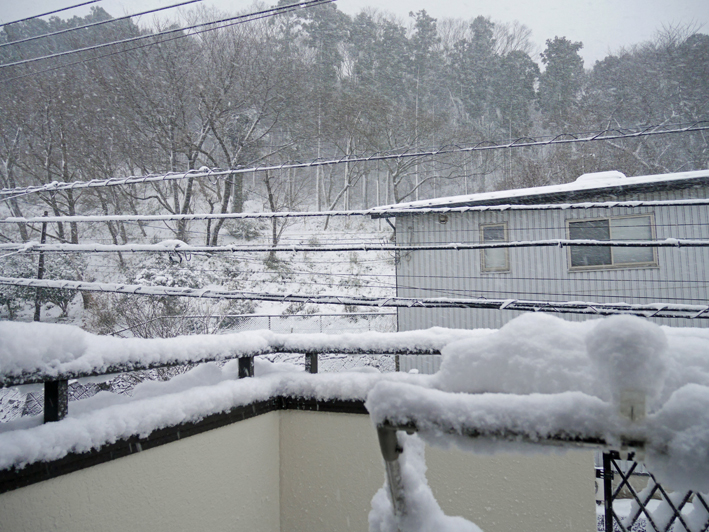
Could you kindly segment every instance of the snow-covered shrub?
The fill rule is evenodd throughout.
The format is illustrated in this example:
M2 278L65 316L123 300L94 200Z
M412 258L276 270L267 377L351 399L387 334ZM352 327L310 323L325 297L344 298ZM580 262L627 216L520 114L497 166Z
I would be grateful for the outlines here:
M35 289L24 287L8 285L0 285L0 304L7 312L9 319L13 320L24 305L34 301L35 295ZM2 267L3 275L8 277L23 278L30 278L35 277L37 268L35 260L34 265L28 256L11 255L2 259Z
M0 304L7 312L9 319L13 319L24 307L34 306L37 295L41 304L59 307L64 317L67 313L68 307L76 295L76 290L37 288L3 285L0 288ZM44 279L76 280L82 278L86 262L78 256L55 254L45 254L44 261ZM34 255L13 255L2 259L2 271L5 276L20 278L36 278L38 270L38 257Z
M252 314L255 308L253 302L244 300L228 300L198 299L162 296L101 295L95 297L87 323L90 330L102 334L109 334L124 330L124 334L146 338L166 338L189 334L204 334L237 328L242 319L229 315ZM229 289L240 289L242 272L238 261L226 256L212 257L195 256L182 258L182 262L157 254L143 262L142 267L134 276L127 279L127 283L151 286L184 287L198 288L213 284Z
M59 255L49 254L45 256L45 271L44 278L49 279L76 280L82 279L86 266L85 259L80 255ZM60 289L45 289L40 292L40 298L43 303L56 306L60 308L63 316L67 315L68 306L76 296L77 292L74 290Z
M262 232L264 229L264 225L261 220L249 219L237 220L229 221L225 224L227 227L227 233L233 238L239 240L244 240L249 241L254 240L262 236Z

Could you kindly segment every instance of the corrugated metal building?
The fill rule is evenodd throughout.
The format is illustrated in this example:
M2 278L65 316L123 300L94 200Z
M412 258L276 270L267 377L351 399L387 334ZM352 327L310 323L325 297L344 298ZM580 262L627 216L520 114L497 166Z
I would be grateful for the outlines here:
M568 247L529 247L468 250L417 250L399 252L396 269L398 296L417 298L441 297L539 300L558 302L566 301L621 302L636 304L658 303L705 304L709 301L709 247L598 247L572 246ZM529 241L553 239L625 240L709 239L709 207L705 205L645 206L539 210L500 210L439 213L425 213L428 208L524 204L536 205L589 202L679 200L709 198L709 170L702 171L635 177L626 177L618 172L587 174L570 184L477 194L394 205L380 210L411 208L416 214L396 214L396 242L403 245ZM455 328L497 328L518 315L518 311L487 309L438 309L413 307L398 310L398 328L403 331L439 326ZM439 364L438 357L402 357L400 368L434 372ZM672 326L709 326L708 320L696 319L662 318L654 321ZM586 320L586 315L562 314L565 319Z

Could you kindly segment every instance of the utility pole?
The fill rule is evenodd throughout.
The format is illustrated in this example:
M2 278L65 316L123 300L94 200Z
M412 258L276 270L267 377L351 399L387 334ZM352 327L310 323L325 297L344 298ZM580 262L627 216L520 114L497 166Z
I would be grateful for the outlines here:
M37 286L35 294L35 305L34 322L40 322L41 306L42 303L41 298L41 288ZM44 252L40 250L39 255L38 264L37 279L42 279L44 274ZM46 244L47 223L43 221L42 226L40 244ZM44 211L44 216L48 217L48 211Z

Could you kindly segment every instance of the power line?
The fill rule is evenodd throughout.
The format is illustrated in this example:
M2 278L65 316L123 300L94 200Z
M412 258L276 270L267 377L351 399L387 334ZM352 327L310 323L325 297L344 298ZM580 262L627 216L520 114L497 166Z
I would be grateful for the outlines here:
M666 302L673 301L706 303L707 299L700 297L677 297L663 296L658 294L652 295L640 295L618 291L618 288L610 288L605 290L591 289L586 290L573 287L564 292L520 290L487 290L475 288L465 289L444 289L405 285L399 285L398 289L415 290L427 293L429 297L463 297L469 294L486 297L491 293L493 298L503 296L509 298L528 298L537 296L548 297L561 297L577 299L585 297L601 297L623 301L627 299L652 301L656 302L661 301ZM692 288L709 288L709 283L696 281ZM530 281L536 280L530 277ZM669 287L664 290L672 289Z
M221 299L303 303L376 307L381 308L477 308L531 312L569 313L591 315L606 315L631 314L645 317L668 318L709 319L709 305L687 305L658 302L647 304L608 303L574 301L561 301L509 299L467 298L424 298L378 297L326 295L305 295L264 293L207 288L195 289L191 288L136 285L58 280L47 280L0 277L0 284L17 286L150 296L185 297L205 299Z
M624 130L610 129L578 136L574 134L560 134L552 138L546 137L523 137L510 141L483 141L471 146L445 146L429 150L412 152L406 151L378 153L367 155L346 155L338 159L288 163L246 168L194 170L183 172L114 178L87 181L61 182L54 182L44 185L0 190L0 195L13 198L32 193L72 189L95 188L180 180L191 178L221 178L232 175L257 172L309 168L349 163L367 163L394 159L421 158L458 153L468 153L494 150L544 146L612 140L629 139L661 135L705 131L709 131L709 119L686 124L656 125L633 128L628 128Z
M192 246L178 240L170 240L156 244L40 244L36 242L0 244L0 251L55 253L79 253L138 252L184 254L200 254L246 252L252 253L273 252L341 252L360 251L364 252L383 251L409 252L414 251L455 251L485 249L498 249L540 247L625 247L670 248L693 247L709 247L709 240L681 239L669 238L664 240L628 240L554 239L529 241L477 243L461 242L438 244L367 244L318 246L286 245L262 245Z
M30 72L26 74L20 75L10 78L0 79L0 83L6 83L25 78L66 68L72 66L86 64L97 60L146 48L157 45L165 44L176 40L238 25L245 23L272 17L273 16L291 12L301 8L301 4L294 4L289 9L285 9L276 13L269 13L258 16L254 16L226 24L201 30L183 34L153 42L137 46L122 49L72 62L64 63L54 67ZM337 0L323 0L315 5L325 4L336 1ZM220 21L216 21L205 24L218 24Z
M10 22L0 24L0 27L27 21L38 18L61 12L99 2L100 0L90 0L85 2L71 6L52 11L45 13L21 19Z
M37 223L77 223L122 222L181 221L187 221L255 219L272 219L367 216L384 217L437 214L502 211L586 210L600 208L623 208L701 206L709 205L709 198L698 199L637 201L590 202L572 203L540 204L485 205L462 207L398 208L383 208L379 207L363 210L333 211L307 211L243 213L206 213L151 215L88 215L29 217L8 217L0 220L0 224ZM2 189L0 195L11 193L16 189Z
M306 8L321 4L333 2L335 0L307 0L307 1L275 7L248 14L234 16L209 22L196 24L189 26L167 30L152 34L148 34L109 42L77 49L60 52L39 57L2 64L0 64L0 69L28 64L43 60L66 56L88 51L93 51L120 44L126 44L138 41L191 30L203 27L255 17L259 15L272 14L278 14L282 12L289 11L294 8Z
M112 18L79 26L67 28L53 32L29 37L14 41L4 43L0 43L0 48L12 45L16 45L33 41L44 38L52 37L70 32L125 20L144 15L155 13L161 11L175 8L203 1L204 0L188 0L180 3L154 9L116 18Z

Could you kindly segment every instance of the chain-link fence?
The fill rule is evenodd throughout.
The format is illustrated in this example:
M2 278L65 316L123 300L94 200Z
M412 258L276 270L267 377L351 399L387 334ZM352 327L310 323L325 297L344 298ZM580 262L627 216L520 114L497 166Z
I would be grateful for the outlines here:
M167 336L178 334L210 334L248 331L253 330L269 330L280 333L331 333L375 331L382 332L395 332L397 328L396 313L343 313L321 314L236 314L159 316L138 324L112 332L114 336L130 337L135 335L145 337L145 331L164 330L171 331ZM167 327L148 327L152 325L164 323L179 322L179 326Z
M225 322L223 328L233 332L266 329L279 333L338 333L375 331L382 332L394 332L396 328L396 313L348 313L300 315L237 315L225 316L232 322Z

